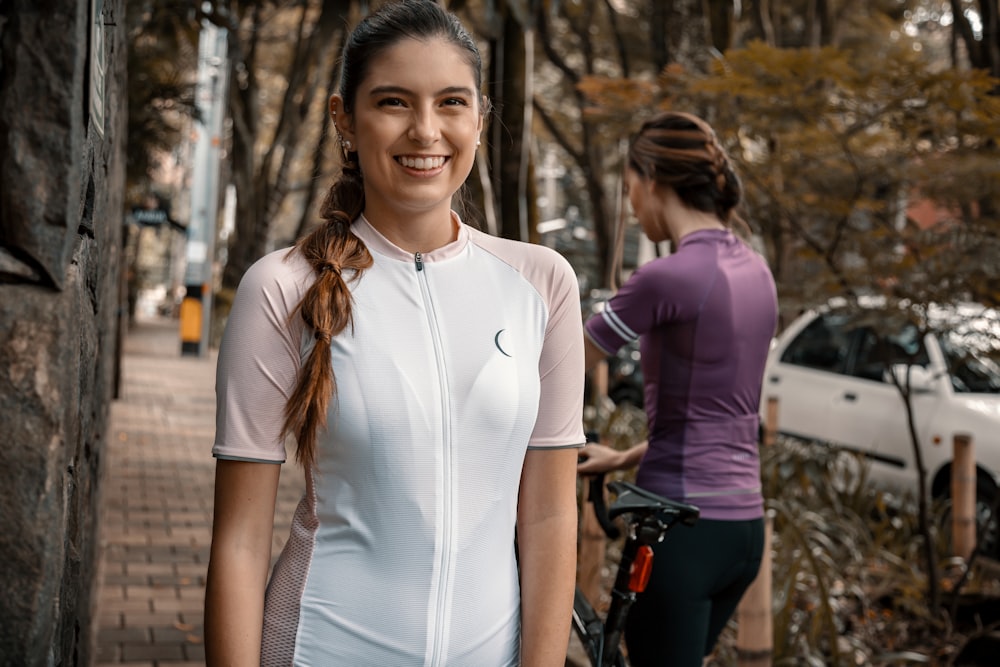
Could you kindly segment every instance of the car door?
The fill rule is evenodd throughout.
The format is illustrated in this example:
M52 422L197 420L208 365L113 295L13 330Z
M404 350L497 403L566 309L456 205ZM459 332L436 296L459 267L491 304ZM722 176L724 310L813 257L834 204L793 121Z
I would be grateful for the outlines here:
M803 327L790 329L791 340L776 349L764 375L763 400L773 397L778 399L778 432L798 438L827 442L833 404L842 393L847 361L850 350L850 338L843 326L843 318L828 312L816 316Z
M912 488L916 480L915 458L903 396L887 374L893 363L904 363L927 367L930 362L922 339L911 324L900 330L880 337L871 327L858 327L850 334L851 344L840 389L832 399L828 430L829 440L864 455L871 465L871 475L889 485L901 489ZM918 436L923 437L937 404L935 394L928 392L915 392L910 396ZM931 443L920 443L925 452Z

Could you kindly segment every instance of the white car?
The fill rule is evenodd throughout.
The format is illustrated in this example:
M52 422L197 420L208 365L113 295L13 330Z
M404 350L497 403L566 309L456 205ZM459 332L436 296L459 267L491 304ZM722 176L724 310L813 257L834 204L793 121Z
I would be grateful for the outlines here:
M915 326L903 323L888 327L884 324L894 319L886 311L868 310L868 320L835 305L804 312L777 337L770 353L763 381L762 408L772 396L778 399L777 432L813 442L830 444L861 453L870 463L870 480L884 488L915 491L918 479L904 401L889 372L904 380L909 366L915 424L929 489L935 498L949 495L954 434L970 434L977 463L977 509L982 550L994 558L1000 558L1000 529L990 510L1000 487L1000 367L975 348L995 347L1000 339L997 311L964 305L960 312L972 311L970 318L940 329L942 320L956 322L957 308L937 310L935 332L920 337ZM872 313L891 333L877 336Z

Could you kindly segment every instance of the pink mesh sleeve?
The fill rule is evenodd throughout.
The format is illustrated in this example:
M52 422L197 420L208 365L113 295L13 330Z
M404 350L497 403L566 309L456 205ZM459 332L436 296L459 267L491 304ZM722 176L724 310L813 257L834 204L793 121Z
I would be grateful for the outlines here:
M212 453L218 458L279 462L285 461L285 444L281 434L285 404L293 389L300 362L300 343L304 327L300 318L288 319L312 278L311 268L298 254L288 255L287 249L271 253L254 264L241 279L220 346L216 377L216 435Z

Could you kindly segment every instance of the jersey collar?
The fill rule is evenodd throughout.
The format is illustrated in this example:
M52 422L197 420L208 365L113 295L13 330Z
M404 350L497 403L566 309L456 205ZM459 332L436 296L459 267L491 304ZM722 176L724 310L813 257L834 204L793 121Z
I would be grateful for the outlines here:
M413 261L414 254L395 245L374 228L362 214L354 222L351 228L352 232L362 240L371 252L376 252L391 259L402 261ZM451 211L452 219L459 229L456 240L426 253L421 253L421 262L433 262L446 260L459 255L465 248L469 241L470 235L469 227L464 224L456 212Z

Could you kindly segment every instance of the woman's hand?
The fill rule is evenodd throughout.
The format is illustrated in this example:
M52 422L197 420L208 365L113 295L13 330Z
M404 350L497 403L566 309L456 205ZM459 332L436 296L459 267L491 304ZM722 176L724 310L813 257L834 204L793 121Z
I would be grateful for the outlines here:
M639 464L648 449L648 441L644 441L626 450L617 450L604 444L587 444L579 453L579 459L577 467L578 474L589 475L631 468Z
M585 446L579 453L580 459L577 466L577 473L584 475L602 473L621 469L628 466L623 465L623 452L602 444L596 444L592 443Z

